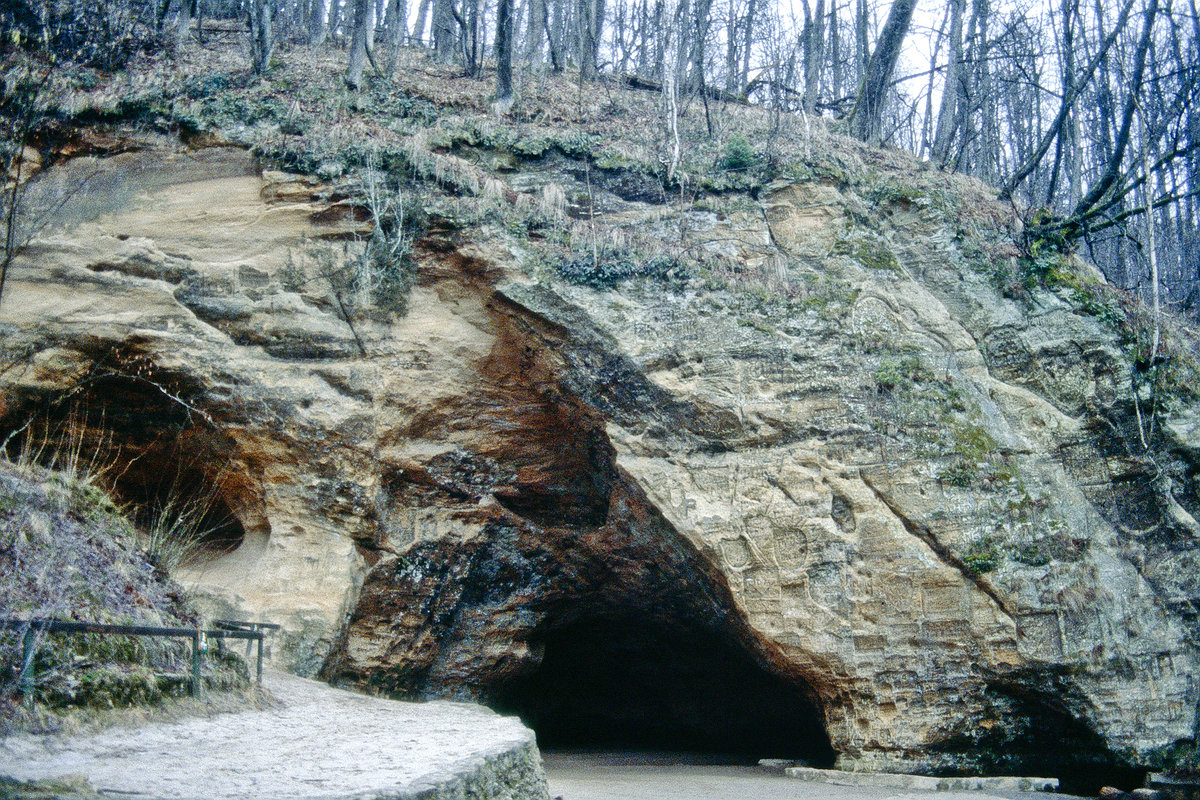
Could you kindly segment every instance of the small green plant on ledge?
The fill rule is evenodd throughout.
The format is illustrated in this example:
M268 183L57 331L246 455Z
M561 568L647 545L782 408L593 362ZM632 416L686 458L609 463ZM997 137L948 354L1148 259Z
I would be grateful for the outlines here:
M1012 558L1016 561L1022 564L1035 567L1044 566L1050 562L1051 558L1042 545L1036 542L1015 546L1012 550Z
M964 567L976 576L995 570L999 565L1001 560L1001 554L994 539L990 536L985 536L972 544L962 559Z
M889 356L884 358L871 375L880 390L890 392L910 384L926 382L932 379L933 375L918 355L908 355L903 357Z
M943 484L959 488L968 488L975 484L978 473L975 465L963 459L957 459L949 466L938 473L937 478Z
M610 290L625 281L637 278L645 278L664 283L686 280L688 276L687 270L679 260L669 255L658 255L642 260L634 254L601 250L595 253L571 255L557 264L556 271L560 277L571 283L599 290Z
M998 442L981 426L972 422L954 422L951 426L952 439L950 445L954 458L951 464L937 475L938 480L945 485L961 488L967 488L979 484L984 488L993 489L1011 479L1014 474L1010 465L1005 464L998 453ZM981 480L981 467L986 468Z
M881 239L859 233L850 236L839 239L834 245L833 252L840 255L848 255L864 267L874 270L893 272L901 271L898 259L886 243Z
M1061 270L1065 260L1073 251L1072 242L1061 230L1044 225L1054 217L1047 209L1038 209L1029 222L1021 243L1019 263L1027 290L1054 283L1062 278Z

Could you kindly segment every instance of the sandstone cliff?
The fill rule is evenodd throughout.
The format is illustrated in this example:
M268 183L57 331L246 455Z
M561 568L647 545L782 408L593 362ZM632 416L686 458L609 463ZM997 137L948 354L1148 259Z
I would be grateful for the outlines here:
M324 179L266 171L238 149L197 149L143 136L126 155L72 162L42 176L101 175L18 258L0 313L5 355L0 413L10 431L36 413L44 430L73 414L130 461L116 489L135 502L166 481L213 502L211 531L182 577L208 595L211 607L285 623L282 658L295 668L397 695L475 697L524 713L545 738L727 745L860 769L1062 771L1139 763L1196 732L1200 407L1185 386L1160 401L1148 447L1140 446L1149 418L1138 355L1081 265L1062 258L1058 283L1022 283L1015 217L982 186L812 131L810 166L758 186L667 195L647 190L643 174L556 146L535 152L460 140L408 142L410 168L443 188L424 204L431 220L414 244L406 314L373 306L337 278L360 254L371 227L359 184L323 166ZM544 216L538 227L509 225L511 209ZM469 184L480 199L466 210L449 200Z

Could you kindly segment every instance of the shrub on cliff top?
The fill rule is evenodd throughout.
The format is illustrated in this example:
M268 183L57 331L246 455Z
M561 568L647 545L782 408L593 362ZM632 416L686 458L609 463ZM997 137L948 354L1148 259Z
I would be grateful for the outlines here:
M747 136L743 133L737 132L732 135L726 143L718 165L720 168L730 171L746 171L756 166L760 162L760 157L754 150Z
M627 255L616 254L606 255L602 253L597 256L590 254L568 258L559 263L556 270L560 276L569 282L599 290L613 289L621 282L636 278L647 278L658 281L667 282L686 278L686 271L678 260L670 256L660 255L642 261Z

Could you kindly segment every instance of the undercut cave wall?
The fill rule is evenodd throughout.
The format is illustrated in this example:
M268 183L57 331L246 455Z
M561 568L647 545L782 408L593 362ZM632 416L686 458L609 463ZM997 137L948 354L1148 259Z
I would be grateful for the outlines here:
M169 561L164 567L188 566L198 568L237 551L251 540L260 548L269 534L255 480L236 441L193 401L203 390L187 376L158 369L150 356L129 345L74 352L81 370L68 387L10 396L0 427L0 440L7 440L10 459L26 458L79 474L107 492L121 506L152 547L153 555Z
M477 368L479 390L433 401L408 394L379 398L410 423L388 443L417 457L386 457L376 510L378 526L374 537L357 543L369 568L344 632L321 671L330 680L396 696L473 698L522 715L537 731L543 745L637 745L785 756L832 764L820 673L804 669L751 629L718 568L672 527L619 467L607 430L611 414L652 404L666 412L672 405L623 359L568 348L565 341L581 331L529 315L494 292L490 262L464 247L450 255L431 251L424 273L440 297L462 297L466 277L469 300L481 303L476 321L494 338ZM582 365L607 377L589 388L571 379Z
M749 757L789 757L830 766L835 756L824 728L824 707L814 683L750 631L717 572L609 467L608 508L594 527L545 526L548 510L526 518L495 502L448 508L424 485L426 521L459 525L459 534L413 545L400 556L382 557L369 572L344 636L321 672L330 680L402 697L450 697L479 700L520 716L536 730L542 747L636 747L717 752Z

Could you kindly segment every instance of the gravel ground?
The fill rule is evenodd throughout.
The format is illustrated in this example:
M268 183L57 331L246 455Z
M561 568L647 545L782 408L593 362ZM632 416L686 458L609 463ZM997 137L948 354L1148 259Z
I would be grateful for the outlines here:
M925 798L940 800L1078 800L1066 795L1046 793L989 792L937 792L842 786L791 779L754 766L733 766L687 755L594 753L551 753L542 754L551 797L566 800L921 800Z
M164 800L217 800L254 797L288 800L405 794L478 769L488 758L528 745L534 735L515 718L502 717L480 706L450 702L406 703L359 695L293 676L271 672L263 678L281 707L106 731L87 737L13 736L0 740L0 774L28 781L82 774L99 790L113 797L149 797Z

